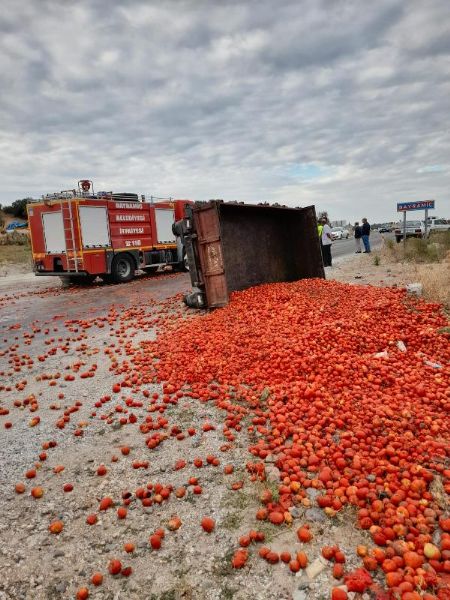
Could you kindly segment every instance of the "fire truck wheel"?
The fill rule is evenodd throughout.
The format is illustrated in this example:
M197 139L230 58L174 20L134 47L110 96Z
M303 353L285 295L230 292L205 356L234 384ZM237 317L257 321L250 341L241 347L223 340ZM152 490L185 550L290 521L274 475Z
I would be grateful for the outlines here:
M127 254L118 254L114 259L111 266L111 271L112 279L117 283L122 283L130 281L134 278L135 270L135 266L132 258Z

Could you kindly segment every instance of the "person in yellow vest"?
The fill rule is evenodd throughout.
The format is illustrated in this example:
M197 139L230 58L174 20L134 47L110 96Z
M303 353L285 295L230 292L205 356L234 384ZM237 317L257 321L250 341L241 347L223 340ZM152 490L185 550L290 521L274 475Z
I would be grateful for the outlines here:
M323 256L323 247L322 242L323 226L322 219L319 219L317 224L318 234L321 252Z
M318 231L319 240L321 240L323 229L323 225L321 221L322 220L319 220L317 225Z

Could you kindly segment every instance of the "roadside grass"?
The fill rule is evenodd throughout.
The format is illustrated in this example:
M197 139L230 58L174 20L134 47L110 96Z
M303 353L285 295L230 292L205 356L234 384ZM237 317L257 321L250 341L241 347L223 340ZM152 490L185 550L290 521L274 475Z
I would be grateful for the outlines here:
M391 240L387 240L385 245L384 252L388 258L396 262L421 263L435 263L444 260L447 255L450 251L450 231L443 231L439 232L433 232L428 239L414 238L408 238L405 244L402 242L398 244Z
M30 245L4 245L0 243L0 265L4 266L10 264L30 265L31 269L31 252Z
M423 287L423 296L429 300L438 302L444 305L449 312L450 310L450 261L433 264L425 264L415 265L415 269L417 281L421 283Z
M0 267L7 268L14 265L21 267L21 273L28 267L31 272L32 266L32 262L30 238L27 234L23 233L14 232L9 234L0 235Z
M405 245L391 240L386 240L384 247L380 255L381 261L385 266L391 263L402 264L405 271L409 272L412 280L422 284L423 296L428 300L435 301L443 304L446 309L450 311L450 231L432 232L428 239L412 238L407 239Z

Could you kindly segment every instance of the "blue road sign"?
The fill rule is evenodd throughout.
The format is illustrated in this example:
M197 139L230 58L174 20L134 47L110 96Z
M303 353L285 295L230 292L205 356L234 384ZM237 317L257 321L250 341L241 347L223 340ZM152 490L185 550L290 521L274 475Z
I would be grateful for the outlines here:
M417 210L431 209L435 209L435 200L424 200L426 201L409 202L397 203L397 212L401 212Z

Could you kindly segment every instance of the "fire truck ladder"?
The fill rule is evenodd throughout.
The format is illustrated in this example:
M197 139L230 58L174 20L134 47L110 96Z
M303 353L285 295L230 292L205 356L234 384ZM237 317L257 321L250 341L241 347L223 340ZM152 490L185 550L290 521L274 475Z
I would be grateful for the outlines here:
M76 248L74 228L72 208L72 201L68 200L67 202L61 204L62 210L64 231L67 263L67 272L79 272L79 259Z

